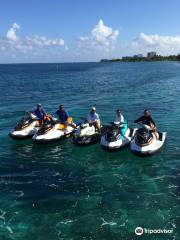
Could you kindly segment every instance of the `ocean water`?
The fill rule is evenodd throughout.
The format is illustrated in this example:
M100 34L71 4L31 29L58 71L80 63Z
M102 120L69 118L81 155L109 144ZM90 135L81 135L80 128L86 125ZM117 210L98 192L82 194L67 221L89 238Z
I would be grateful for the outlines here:
M0 194L0 240L90 240L102 240L167 239L180 239L179 201L180 197L180 141L180 62L153 62L151 63L85 63L63 64L38 64L0 65ZM91 106L95 105L104 124L113 119L117 108L121 108L130 125L136 127L132 123L134 119L140 116L145 108L150 109L154 118L158 124L159 130L167 132L167 141L162 151L157 155L146 158L140 158L133 155L128 148L118 152L110 153L104 152L98 144L82 148L73 145L67 140L45 145L36 145L30 140L19 141L10 139L8 133L20 118L24 115L24 111L33 109L37 102L41 102L48 113L54 113L59 104L64 104L69 113L78 121L80 116L86 116ZM140 237L135 235L134 231L137 226L149 229L173 229L173 234L144 234Z

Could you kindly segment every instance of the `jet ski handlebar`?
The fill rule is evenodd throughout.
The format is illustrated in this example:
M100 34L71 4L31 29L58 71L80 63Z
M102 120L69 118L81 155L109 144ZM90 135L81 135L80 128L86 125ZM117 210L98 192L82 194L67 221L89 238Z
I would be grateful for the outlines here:
M112 126L122 129L124 128L123 124L127 124L123 122L121 124L116 122L109 122L111 126Z
M139 125L143 128L147 130L148 131L152 130L153 129L149 126L145 124L138 122L140 123L136 123Z

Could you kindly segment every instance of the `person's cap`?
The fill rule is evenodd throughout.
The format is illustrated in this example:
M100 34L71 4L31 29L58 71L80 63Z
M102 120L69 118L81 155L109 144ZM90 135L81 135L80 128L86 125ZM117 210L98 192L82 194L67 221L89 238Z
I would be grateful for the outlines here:
M146 109L144 110L144 114L150 114L150 111Z
M39 102L37 105L37 107L41 107L42 106Z
M60 110L61 109L65 107L62 105L59 106Z
M117 109L116 112L119 113L121 112L120 109Z
M91 108L92 111L96 111L96 108L94 107Z

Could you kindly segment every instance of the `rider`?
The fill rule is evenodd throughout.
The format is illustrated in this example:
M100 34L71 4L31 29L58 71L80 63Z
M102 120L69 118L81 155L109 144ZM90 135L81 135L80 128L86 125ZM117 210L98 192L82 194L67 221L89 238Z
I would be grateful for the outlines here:
M69 115L68 114L65 110L64 106L62 105L60 105L58 111L57 109L56 113L58 116L60 123L64 125L65 126L69 125L68 124L68 119Z
M124 117L121 112L120 109L117 109L116 112L116 117L114 122L117 123L118 123L119 126L124 123Z
M33 112L40 121L44 121L46 118L46 113L42 107L43 106L39 103L38 102L37 107Z
M100 127L101 129L100 124L100 120L99 116L96 112L96 108L94 107L92 107L91 110L88 115L87 119L88 123L93 124L98 130L100 133Z
M151 114L148 110L145 109L144 112L143 116L142 116L133 122L136 123L140 122L144 125L146 125L151 128L150 129L155 135L157 140L159 137L159 135L157 131L157 127L155 121L152 119Z

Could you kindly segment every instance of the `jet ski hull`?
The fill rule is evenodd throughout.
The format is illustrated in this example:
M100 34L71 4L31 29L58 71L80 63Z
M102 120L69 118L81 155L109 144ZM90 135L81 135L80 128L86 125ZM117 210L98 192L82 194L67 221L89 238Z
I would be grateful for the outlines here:
M100 144L103 149L107 151L117 151L126 147L130 144L131 139L134 137L136 129L132 129L128 128L124 136L120 136L120 138L119 138L115 141L108 141L105 136L104 134L101 138L101 140Z
M9 136L14 139L23 139L21 140L26 139L32 138L35 133L35 132L28 134L22 134L20 131L16 132L18 131L13 131L9 133Z
M31 138L35 135L33 134L36 134L38 130L38 128L33 126L30 126L25 129L19 130L15 130L9 133L9 136L14 139L26 139Z
M45 143L57 141L61 139L63 139L69 137L70 137L74 130L72 127L68 127L64 132L64 130L60 130L53 128L46 132L47 133L42 134L38 134L38 133L33 136L32 140L37 143Z
M118 151L125 148L126 147L130 144L130 141L124 141L120 140L122 141L117 141L118 144L117 145L112 143L117 143L115 142L110 142L110 143L105 140L103 136L101 139L100 145L101 144L102 149L109 152L113 152Z
M144 157L153 155L157 153L161 150L164 145L166 138L167 133L165 132L161 133L158 134L162 137L160 137L160 141L159 139L158 141L153 133L153 138L152 142L148 145L143 146L136 143L136 139L134 138L130 145L130 148L133 153L138 156Z
M100 139L100 134L95 134L91 136L85 136L79 137L78 135L78 137L74 135L72 139L72 143L78 146L85 146L93 144L98 143Z
M31 115L27 117L23 117L19 123L18 123L14 129L14 130L9 133L9 136L14 139L23 139L32 138L34 134L38 131L39 127L39 121L34 114L29 114Z

